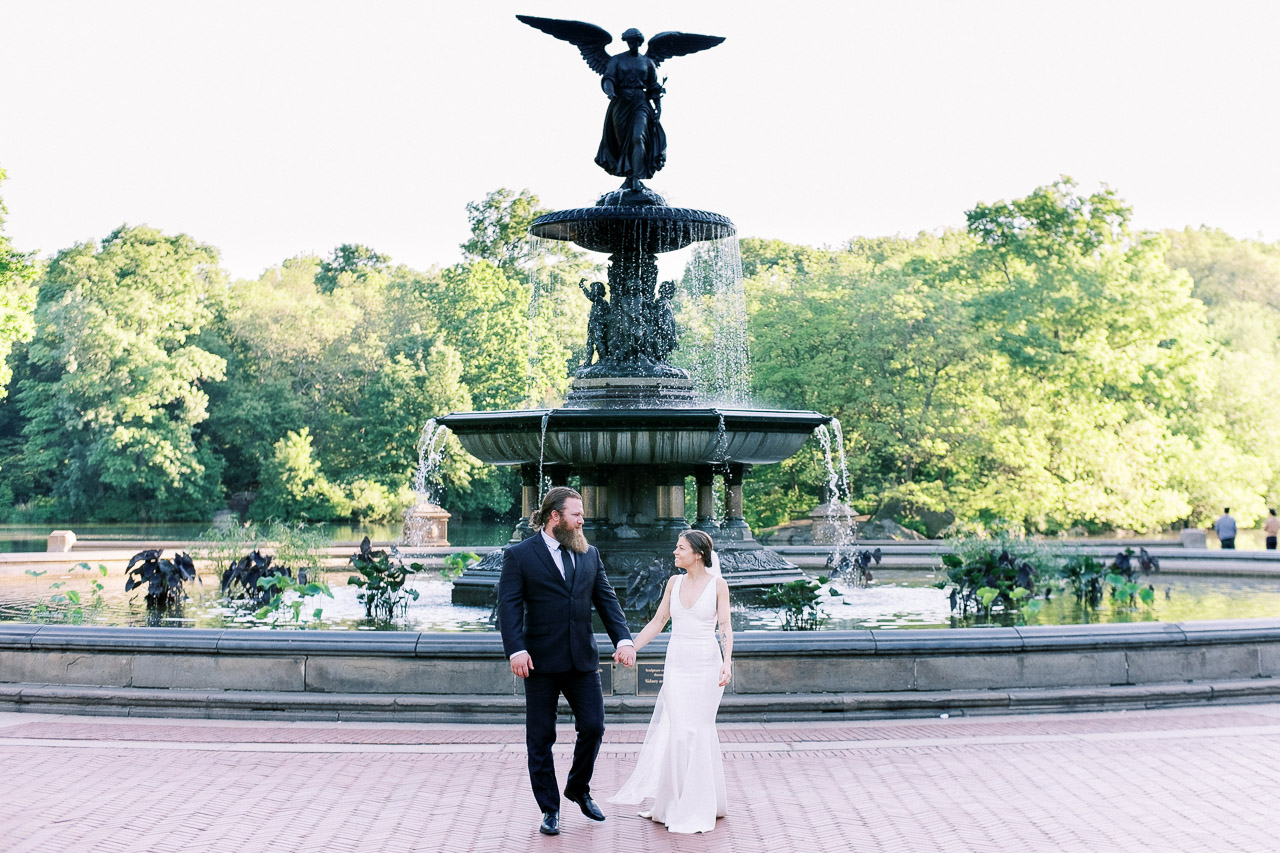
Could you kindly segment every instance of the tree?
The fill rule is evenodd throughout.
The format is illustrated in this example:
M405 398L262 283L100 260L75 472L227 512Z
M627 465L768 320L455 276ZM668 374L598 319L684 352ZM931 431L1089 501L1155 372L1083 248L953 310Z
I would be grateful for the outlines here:
M857 508L868 511L908 490L916 504L946 503L939 495L927 500L923 486L938 477L945 478L971 436L962 415L975 391L975 358L963 283L955 271L972 247L963 234L851 241L843 250L818 250L752 241L744 243L744 268L753 272L749 284L755 393L777 406L817 409L840 420ZM820 489L829 477L816 445L793 460L763 472L757 492L773 477L777 487L796 498L789 512L801 515L824 497Z
M166 236L153 228L124 226L107 237L99 249L86 243L58 253L40 282L35 336L27 351L33 374L20 384L19 404L26 418L24 457L69 519L204 519L220 501L219 461L198 429L207 417L205 383L223 378L225 361L192 343L209 318L208 293L223 287L215 250L184 235Z
M461 246L466 262L487 261L498 267L508 276L518 278L529 271L536 261L535 243L528 230L536 218L550 211L541 207L538 197L526 189L518 193L506 188L500 188L487 194L483 200L468 203L466 207L472 237Z
M1130 210L1109 188L1084 196L1067 177L1018 200L978 206L967 213L970 233L980 242L973 258L975 292L971 305L992 359L993 381L988 387L993 416L1005 429L985 450L978 466L995 474L970 486L970 510L1044 529L1077 523L1145 530L1186 517L1193 507L1171 474L1178 464L1174 454L1191 425L1184 416L1188 401L1199 398L1207 349L1203 305L1192 296L1190 277L1168 269L1163 260L1167 244L1162 235L1136 232L1129 227Z
M390 258L360 244L343 244L334 250L329 260L321 262L319 271L316 276L316 284L321 292L327 293L336 288L346 275L348 281L365 275L371 272L385 270Z
M0 400L7 395L12 372L8 362L10 353L15 343L29 340L34 328L32 315L35 305L35 291L31 283L37 273L30 254L18 252L4 235L0 232ZM3 225L6 209L0 201L0 229ZM5 172L0 168L0 184L5 178Z

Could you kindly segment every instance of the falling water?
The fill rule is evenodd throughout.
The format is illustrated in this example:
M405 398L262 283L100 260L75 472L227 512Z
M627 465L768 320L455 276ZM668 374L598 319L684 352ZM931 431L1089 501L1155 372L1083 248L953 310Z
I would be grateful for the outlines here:
M445 447L446 427L437 424L435 417L427 421L422 430L417 444L418 458L418 465L412 479L412 487L419 500L436 503L440 500L442 487L438 477Z
M543 476L543 469L545 454L545 443L548 424L550 416L550 410L543 414L541 421L541 432L538 475L538 503L540 504L543 497L548 489L548 479Z
M442 486L439 475L448 431L446 427L437 423L436 418L431 418L424 425L417 444L418 464L411 481L412 488L418 499L405 511L402 538L402 543L409 545L429 544L436 536L436 522L428 513L439 510L436 506L441 500Z
M745 295L742 282L741 261L737 237L730 237L698 243L689 253L682 276L683 292L680 302L681 342L673 360L689 371L697 383L698 394L705 400L735 406L748 405L750 395L750 372Z
M851 494L849 480L850 480L844 448L844 440L842 426L838 418L833 416L831 420L839 461L840 483L846 503L850 503Z
M843 434L838 419L832 418L831 423L836 437L838 468L832 452L832 435L825 424L818 426L815 431L823 450L824 464L826 471L826 503L831 513L829 523L835 526L835 547L829 562L837 571L851 559L850 553L855 531L848 472L843 447Z

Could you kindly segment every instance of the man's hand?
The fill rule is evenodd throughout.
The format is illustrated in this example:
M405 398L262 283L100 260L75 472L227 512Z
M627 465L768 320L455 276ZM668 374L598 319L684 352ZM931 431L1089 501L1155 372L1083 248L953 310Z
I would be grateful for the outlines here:
M519 653L512 658L510 662L511 669L514 674L521 678L527 678L534 666L528 653Z
M635 665L636 656L635 651L633 646L628 645L617 648L613 656L614 661L628 667Z

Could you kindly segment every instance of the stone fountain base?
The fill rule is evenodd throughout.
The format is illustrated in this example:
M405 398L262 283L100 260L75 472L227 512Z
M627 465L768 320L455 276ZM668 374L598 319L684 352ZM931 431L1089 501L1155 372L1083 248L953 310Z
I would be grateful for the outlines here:
M451 514L435 504L423 500L408 509L405 514L402 538L402 544L409 546L432 547L446 547L450 544L447 539L447 525Z
M716 547L724 577L732 590L742 593L805 578L803 572L794 564L752 540L751 542L717 541ZM588 535L589 540L598 547L610 581L625 605L625 594L631 574L659 560L669 573L676 573L671 554L680 531L674 530L660 539L599 541ZM453 604L486 607L493 605L495 588L501 576L503 552L499 550L490 553L453 582L451 599Z
M672 553L679 533L691 526L686 516L686 479L695 480L697 511L692 526L711 535L721 556L723 574L732 589L756 589L803 578L799 568L757 543L743 516L743 482L750 465L774 463L795 453L828 417L814 412L773 410L660 407L651 398L649 406L583 406L546 410L456 413L442 418L468 452L489 463L520 465L523 479L522 518L512 537L514 543L533 533L527 523L547 485L573 484L583 496L586 538L599 548L611 581L622 597L632 574L657 560L673 572ZM502 556L496 552L465 572L453 585L454 604L489 605L501 572ZM627 388L625 377L600 378L601 388ZM717 523L717 480L723 488L724 523ZM655 378L649 377L641 384L651 395Z

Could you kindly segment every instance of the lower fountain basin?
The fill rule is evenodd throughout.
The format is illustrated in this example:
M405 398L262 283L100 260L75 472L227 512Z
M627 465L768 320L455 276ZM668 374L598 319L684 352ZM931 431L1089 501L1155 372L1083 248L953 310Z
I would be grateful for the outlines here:
M817 427L830 422L827 416L809 411L720 409L716 408L648 409L564 409L454 413L439 420L455 434L467 452L487 463L505 465L542 461L578 465L679 465L737 463L756 465L780 462L798 451Z

